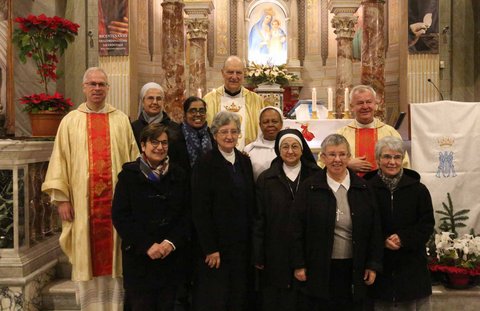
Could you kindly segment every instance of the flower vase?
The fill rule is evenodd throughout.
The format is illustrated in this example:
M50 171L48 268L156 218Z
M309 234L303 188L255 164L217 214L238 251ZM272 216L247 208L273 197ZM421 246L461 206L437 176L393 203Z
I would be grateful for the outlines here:
M34 137L48 137L55 136L61 121L65 114L64 112L40 111L36 113L29 113L31 123L32 135Z
M447 273L447 287L454 289L465 289L470 287L470 281L471 279L469 274L459 273Z

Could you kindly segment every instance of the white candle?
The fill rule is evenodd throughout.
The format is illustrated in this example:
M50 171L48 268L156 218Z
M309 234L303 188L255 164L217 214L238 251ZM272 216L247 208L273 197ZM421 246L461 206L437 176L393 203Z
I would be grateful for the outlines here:
M317 99L316 88L313 88L312 91L312 112L315 111L317 111Z
M333 91L331 87L330 86L327 90L328 104L328 109L329 111L333 111Z
M345 88L344 100L345 104L345 109L344 109L345 111L349 111L349 92L348 88Z
M202 98L202 90L203 89L199 88L197 90L197 96L198 98Z

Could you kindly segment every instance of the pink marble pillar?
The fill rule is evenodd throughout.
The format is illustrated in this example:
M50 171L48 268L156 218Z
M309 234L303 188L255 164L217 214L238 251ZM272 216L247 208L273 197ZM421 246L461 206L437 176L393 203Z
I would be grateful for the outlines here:
M165 109L171 118L178 122L182 120L183 112L182 104L183 105L185 89L185 42L184 27L183 10L184 4L182 0L166 0L161 4L163 9L162 32L162 69L164 70L165 82Z
M362 0L363 12L362 67L361 83L372 86L375 90L377 94L378 108L375 115L381 119L385 119L385 49L384 26L384 0Z
M352 89L352 75L353 77L352 69L353 65L352 42L354 36L355 30L354 28L357 21L357 16L336 16L332 18L332 25L335 30L333 31L337 36L337 54L336 77L335 105L334 109L337 118L342 118L342 114L345 109L345 88Z
M199 89L203 95L207 93L206 84L206 44L205 46L208 30L208 19L192 19L186 21L189 47L189 96L196 96Z

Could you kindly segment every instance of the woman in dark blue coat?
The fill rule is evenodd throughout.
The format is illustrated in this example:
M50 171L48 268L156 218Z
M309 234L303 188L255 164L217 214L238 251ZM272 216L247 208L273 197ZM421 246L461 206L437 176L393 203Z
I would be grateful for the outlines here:
M277 135L274 148L277 156L273 161L269 169L261 173L257 181L257 210L255 214L253 237L255 267L261 271L262 310L280 311L285 310L296 310L296 290L293 285L293 270L291 266L291 231L290 221L293 214L293 202L300 183L316 172L320 171L308 145L300 131L293 129L286 129L280 131Z
M133 311L138 310L173 310L177 283L181 280L185 269L178 263L189 234L189 225L187 209L188 199L188 182L182 169L170 163L167 155L168 151L168 140L167 127L160 124L150 124L142 131L141 138L142 155L136 161L124 164L122 171L119 175L112 206L112 220L116 230L122 239L121 248L122 252L124 284L127 299Z
M377 280L370 290L371 297L375 299L375 310L430 310L429 298L432 292L430 277L427 265L426 244L434 229L434 220L432 202L428 189L421 183L419 174L413 170L402 168L402 162L405 152L402 139L394 137L385 137L377 142L375 153L379 170L371 172L365 176L374 191L378 203L381 220L384 245L384 255L383 272L377 274Z

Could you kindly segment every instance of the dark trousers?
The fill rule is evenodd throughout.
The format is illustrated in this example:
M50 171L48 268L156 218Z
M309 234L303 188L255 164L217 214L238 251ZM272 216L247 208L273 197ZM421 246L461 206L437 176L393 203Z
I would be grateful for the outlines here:
M358 302L353 300L352 285L352 277L353 265L351 259L333 259L331 262L328 299L324 299L307 295L303 301L304 305L302 306L302 310L307 311L363 311L363 301Z
M193 310L198 311L241 311L248 310L248 290L251 272L248 266L248 261L247 248L245 244L236 244L227 248L220 253L220 257L221 263L219 269L208 267L205 263L205 258L199 258L197 274L195 280L193 298Z
M126 299L129 304L130 310L135 311L174 311L174 306L176 291L176 286L161 286L161 287L146 291L138 290L126 290Z

